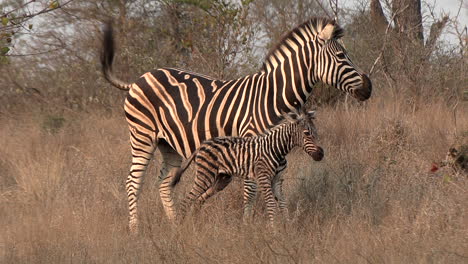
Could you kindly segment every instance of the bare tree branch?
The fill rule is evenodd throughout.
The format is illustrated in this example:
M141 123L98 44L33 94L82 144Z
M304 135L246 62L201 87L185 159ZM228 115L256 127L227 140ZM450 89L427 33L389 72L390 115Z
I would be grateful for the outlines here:
M370 76L373 74L375 67L379 61L382 57L386 47L388 39L388 37L391 27L391 23L387 23L387 26L385 31L384 40L380 51L378 56L375 60L370 70L369 75ZM391 21L393 21L397 15L404 11L409 6L405 6L404 8L400 10L396 10L391 19Z
M331 9L332 9L334 16L335 21L338 21L338 11L339 13L338 4L338 0L329 0L329 4Z
M371 19L376 27L381 31L388 27L388 22L383 12L383 10L379 0L371 0L370 8L371 18Z
M432 53L432 50L436 42L440 36L444 27L445 27L449 19L449 18L446 14L442 19L436 22L435 22L431 25L430 32L429 36L426 42L426 48L430 50L429 54L430 53Z
M331 18L330 14L328 12L324 7L320 0L315 0L317 4L327 16L327 17Z
M14 35L19 32L24 31L29 31L32 29L32 25L25 27L26 23L35 17L60 9L76 0L68 0L61 4L59 1L53 1L47 5L36 12L26 12L23 14L15 14L22 10L27 9L27 7L34 3L37 3L36 0L31 0L5 13L0 15L2 19L0 26L0 56L5 56L10 51L10 47L12 47L12 40Z

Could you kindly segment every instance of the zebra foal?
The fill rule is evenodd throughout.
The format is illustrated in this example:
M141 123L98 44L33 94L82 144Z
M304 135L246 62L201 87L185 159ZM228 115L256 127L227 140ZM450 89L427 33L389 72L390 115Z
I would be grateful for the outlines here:
M280 187L282 178L276 172L289 152L296 147L300 147L316 161L320 161L323 157L324 153L322 148L316 144L317 131L314 124L315 112L311 111L303 114L283 114L285 121L264 133L254 137L220 137L205 141L181 166L172 177L171 190L179 182L182 175L194 159L196 166L196 174L193 187L183 202L179 217L184 217L191 204L196 201L200 207L209 197L222 190L229 184L234 176L244 179L244 220L251 217L253 202L256 195L256 184L257 182L264 197L270 222L273 226L277 206L284 215L286 211L286 203Z

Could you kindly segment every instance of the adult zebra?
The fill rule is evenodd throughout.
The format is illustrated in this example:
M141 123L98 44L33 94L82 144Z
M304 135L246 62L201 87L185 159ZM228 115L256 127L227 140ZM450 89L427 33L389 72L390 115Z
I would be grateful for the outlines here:
M320 81L346 92L361 100L367 100L371 95L372 88L370 79L352 63L345 50L337 41L343 34L343 29L332 20L325 18L312 18L290 31L267 56L262 68L259 72L238 79L226 81L218 80L202 75L172 68L161 68L144 74L134 83L126 83L116 78L112 72L112 66L114 54L114 42L111 24L104 28L103 49L101 60L104 77L115 87L129 92L125 101L124 110L129 125L132 154L132 163L126 183L129 205L129 227L131 232L136 232L138 226L137 203L146 169L157 146L162 153L161 178L165 179L169 171L179 167L183 156L187 158L204 140L220 136L249 136L258 134L275 125L281 120L281 112L289 112L302 106L312 91L314 84ZM172 207L173 203L169 194L169 182L163 180L160 186L160 192L163 204L169 217L173 214ZM286 167L285 160L278 173Z

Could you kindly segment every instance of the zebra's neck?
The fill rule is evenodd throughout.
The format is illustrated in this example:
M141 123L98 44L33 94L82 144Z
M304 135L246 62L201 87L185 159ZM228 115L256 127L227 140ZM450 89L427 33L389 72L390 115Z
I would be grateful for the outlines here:
M317 79L314 68L315 64L311 58L315 58L314 53L316 49L312 44L303 44L307 46L295 46L290 52L286 52L281 46L266 59L262 73L265 77L265 81L263 85L262 89L266 90L271 89L276 91L273 100L268 103L274 103L273 108L275 116L280 117L281 111L290 112L295 109L297 110L303 106L308 98Z
M262 94L267 96L259 96L260 101L258 105L262 107L266 110L265 122L268 128L278 124L282 118L282 112L288 113L294 110L299 110L305 103L312 91L313 82L309 84L308 77L308 71L306 67L303 68L301 72L296 71L298 66L292 66L288 63L280 64L273 68L269 71L257 73L260 76L257 80L257 86Z

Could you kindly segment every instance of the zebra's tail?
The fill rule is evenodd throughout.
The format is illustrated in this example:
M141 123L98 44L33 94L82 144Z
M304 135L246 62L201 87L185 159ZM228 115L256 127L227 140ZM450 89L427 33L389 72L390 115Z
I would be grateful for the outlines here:
M189 158L184 161L174 175L170 184L170 187L173 188L178 184L182 175L189 166L192 161L196 155L198 151L199 150L197 150L193 152Z
M121 90L128 91L132 84L130 84L120 80L113 75L112 68L115 50L115 45L112 25L110 21L104 26L103 33L104 33L103 40L103 49L101 55L101 61L102 71L106 80L112 84L112 85Z

